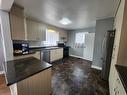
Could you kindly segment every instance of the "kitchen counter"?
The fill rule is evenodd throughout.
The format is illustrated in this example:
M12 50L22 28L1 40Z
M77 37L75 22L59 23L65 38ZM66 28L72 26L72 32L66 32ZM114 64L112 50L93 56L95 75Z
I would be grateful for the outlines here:
M33 57L29 57L29 58L20 59L18 60L8 61L6 66L5 67L5 73L7 85L9 86L13 84L21 81L34 75L36 75L36 74L45 70L52 67L52 65L47 63L43 61L42 62L39 60Z
M118 73L122 83L125 89L125 90L127 94L127 66L115 65L116 69Z
M51 47L30 47L30 50L40 51L45 50L51 50L60 48L62 47L53 46Z

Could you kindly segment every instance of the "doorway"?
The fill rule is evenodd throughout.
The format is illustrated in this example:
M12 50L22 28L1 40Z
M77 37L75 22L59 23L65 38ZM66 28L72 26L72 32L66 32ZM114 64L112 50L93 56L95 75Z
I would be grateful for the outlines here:
M83 54L83 58L90 61L93 61L93 57L94 47L94 43L95 33L88 33L86 34L85 35L85 45Z

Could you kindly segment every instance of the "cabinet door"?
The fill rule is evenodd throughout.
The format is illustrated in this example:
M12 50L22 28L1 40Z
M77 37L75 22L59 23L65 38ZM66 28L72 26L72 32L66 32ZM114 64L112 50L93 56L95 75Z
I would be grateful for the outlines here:
M27 19L26 21L27 25L26 23L27 29L27 39L30 40L34 41L37 40L37 23L31 20Z
M50 53L50 62L52 62L56 60L57 60L56 50L51 50Z
M10 19L11 29L12 39L15 40L25 40L25 34L24 21L24 17L17 16L12 14L10 14Z
M62 59L63 57L63 49L56 49L57 59Z
M40 22L29 19L26 20L27 24L27 36L28 40L39 41L45 41L46 37L46 35L45 26L41 23Z
M53 49L55 50L51 50L50 53L50 61L52 62L63 58L63 49Z
M45 41L46 39L46 29L44 25L40 23L38 23L38 24L37 28L38 26L37 33L37 40L40 41Z

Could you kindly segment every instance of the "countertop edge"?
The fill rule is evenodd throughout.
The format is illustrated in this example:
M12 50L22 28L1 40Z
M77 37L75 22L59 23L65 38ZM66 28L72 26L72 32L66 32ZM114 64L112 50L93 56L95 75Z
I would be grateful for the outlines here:
M22 79L17 80L13 81L15 82L7 83L7 86L10 86L16 83L24 80L30 77L32 77L32 76L37 74L43 71L52 67L53 66L50 66L44 69L34 73Z

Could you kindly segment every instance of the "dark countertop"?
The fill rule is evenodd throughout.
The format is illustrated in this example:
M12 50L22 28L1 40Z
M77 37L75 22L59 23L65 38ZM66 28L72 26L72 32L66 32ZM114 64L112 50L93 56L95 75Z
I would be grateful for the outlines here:
M52 65L48 63L44 62L42 62L39 60L33 57L29 57L29 58L20 59L11 61L8 61L6 66L5 67L5 74L6 78L7 86L9 86L13 84L23 80L30 77L31 76L36 74L51 67L52 67Z
M55 49L64 48L62 47L53 46L51 47L30 47L30 50L40 51L47 50L51 50Z
M127 94L127 66L115 65L117 71L123 85L125 89L125 90Z

